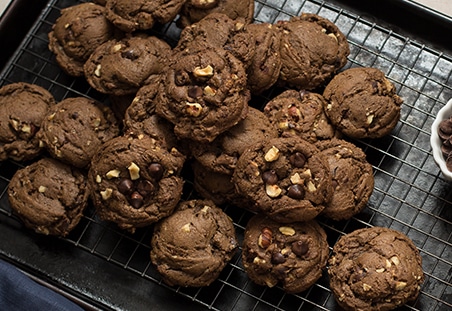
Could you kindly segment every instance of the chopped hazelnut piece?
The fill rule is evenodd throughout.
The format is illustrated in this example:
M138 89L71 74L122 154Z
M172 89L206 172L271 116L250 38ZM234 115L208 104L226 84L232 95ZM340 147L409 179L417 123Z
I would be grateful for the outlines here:
M283 226L281 227L279 227L279 231L283 234L287 236L293 236L295 234L295 230L291 227Z
M98 77L102 76L101 75L101 64L98 64L96 67L95 72L94 70L94 75Z
M307 184L308 191L311 192L315 192L317 189L313 182L310 179Z
M365 283L363 283L362 288L363 286L363 290L367 292L367 291L371 290L372 287L369 285Z
M272 146L267 152L264 157L265 161L270 162L276 161L279 157L279 149L277 147L273 146Z
M140 178L140 174L139 173L140 169L133 161L128 168L129 172L129 173L131 180L136 180Z
M190 232L191 231L190 227L190 223L189 223L185 224L185 225L181 227L182 231L186 232Z
M186 105L186 110L187 114L194 117L198 117L201 114L202 110L202 106L198 103L193 103L187 102Z
M96 175L96 183L101 183L102 181L102 177L100 175Z
M107 190L101 191L100 192L101 196L103 200L106 200L110 198L113 192L113 189L109 188L105 189Z
M203 68L199 67L197 67L193 70L193 74L197 77L209 77L213 75L214 74L213 67L209 65Z
M39 186L38 191L38 192L43 193L47 190L47 187L43 186Z
M402 290L406 287L407 283L402 281L397 281L395 287L396 290L398 291Z
M282 190L278 186L273 184L274 185L267 184L266 187L266 192L269 197L274 198L278 197L281 194Z
M301 184L302 182L302 180L299 174L297 173L296 173L290 177L290 180L292 184Z
M117 169L113 169L115 170L111 170L106 173L106 177L109 179L115 178L119 177L120 173L121 172Z

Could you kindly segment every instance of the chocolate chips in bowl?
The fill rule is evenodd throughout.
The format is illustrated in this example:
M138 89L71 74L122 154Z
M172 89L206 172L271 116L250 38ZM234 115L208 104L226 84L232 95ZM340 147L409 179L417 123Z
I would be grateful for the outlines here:
M440 109L432 125L430 141L433 155L435 161L440 168L445 180L452 181L452 99L450 99L444 107Z

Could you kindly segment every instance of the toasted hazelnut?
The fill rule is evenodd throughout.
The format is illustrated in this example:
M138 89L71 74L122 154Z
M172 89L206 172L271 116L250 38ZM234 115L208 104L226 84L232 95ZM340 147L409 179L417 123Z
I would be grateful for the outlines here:
M278 197L281 193L282 191L280 187L274 184L273 185L269 184L266 184L266 192L269 197L274 198Z
M302 180L299 174L297 173L296 173L290 177L290 180L292 184L301 184L302 182Z
M105 189L107 190L101 191L100 192L101 196L103 200L106 200L110 198L113 192L113 189L109 188Z
M266 260L259 257L255 257L253 260L253 263L256 264L265 264L266 262Z
M203 94L209 96L213 96L217 93L216 92L212 87L208 86L206 86L203 91Z
M40 187L39 185L38 192L43 193L47 190L47 187L41 185Z
M335 39L336 42L338 42L337 36L333 33L329 33L328 36L334 39Z
M265 249L269 247L272 242L272 231L268 228L263 228L261 233L258 238L258 244L260 247Z
M398 257L396 256L392 256L390 259L391 262L396 266L398 266L400 263L400 261Z
M397 281L395 285L395 289L398 291L402 290L406 287L407 283L402 281Z
M385 268L379 268L375 270L377 271L375 272L379 273L383 273L385 270Z
M317 189L313 182L310 179L307 183L307 188L309 192L315 192Z
M199 67L196 67L193 71L193 75L197 77L209 77L213 75L214 74L213 67L209 65L203 68Z
M113 46L111 50L112 54L113 53L120 51L122 49L122 45L121 44L117 44Z
M264 157L265 161L270 162L276 161L279 157L279 149L277 147L273 146L266 152L266 153Z
M140 169L133 161L128 167L129 173L131 180L136 180L140 178L140 173L139 175Z
M120 171L118 169L114 169L109 171L106 173L106 176L108 179L117 178L120 176Z
M27 124L24 124L21 129L22 132L27 133L31 133L31 126Z
M11 124L15 131L19 131L19 122L17 120L13 119L11 119Z
M279 226L279 231L283 234L287 236L292 236L296 233L294 229L291 227L285 226L281 226L280 228Z
M189 223L185 224L185 225L181 227L181 230L188 233L189 232L191 231L190 227L190 223Z
M102 76L101 75L101 64L98 64L96 67L95 72L94 70L94 75L98 77Z
M187 102L186 105L186 110L187 114L194 117L198 117L201 114L202 110L202 106L198 103L193 103Z

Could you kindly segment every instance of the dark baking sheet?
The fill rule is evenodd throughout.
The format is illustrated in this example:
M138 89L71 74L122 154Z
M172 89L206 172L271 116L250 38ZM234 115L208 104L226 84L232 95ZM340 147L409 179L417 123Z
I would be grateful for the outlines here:
M382 139L355 141L366 153L375 173L375 187L367 208L362 213L347 221L337 222L319 219L327 233L330 246L343 234L368 226L383 226L400 230L409 236L421 251L426 279L419 298L412 304L399 310L452 310L452 185L444 180L433 160L429 143L430 128L436 113L452 96L452 60L449 41L441 40L449 34L433 32L428 36L394 19L384 19L385 14L381 14L390 1L381 0L379 9L373 15L351 0L332 0L327 2L314 0L260 0L255 2L257 22L275 22L303 12L312 12L333 20L350 40L351 52L347 66L372 66L381 69L397 87L398 93L405 100L400 121L392 134ZM6 193L9 181L16 170L25 164L6 161L0 163L0 258L8 260L47 285L53 287L84 305L86 309L117 310L176 310L180 309L197 310L337 310L326 273L311 289L297 295L287 295L278 287L270 289L255 285L246 278L238 252L216 282L205 288L175 288L164 285L149 260L151 228L142 229L130 236L110 224L100 221L90 206L78 227L65 239L42 236L26 230L11 212ZM21 81L38 84L48 89L58 101L71 96L86 96L107 102L106 97L91 89L83 79L75 79L62 73L47 48L47 34L63 8L80 2L73 0L52 0L47 5L14 53L0 75L0 85ZM443 15L423 10L409 1L391 1L406 17L405 24L420 17L419 22L432 21L422 28L450 29L449 19ZM224 209L233 219L240 241L251 212L229 206ZM155 29L153 33L175 44L180 30L171 23ZM270 90L260 97L253 99L252 104L263 106L274 93ZM185 198L193 195L188 181Z

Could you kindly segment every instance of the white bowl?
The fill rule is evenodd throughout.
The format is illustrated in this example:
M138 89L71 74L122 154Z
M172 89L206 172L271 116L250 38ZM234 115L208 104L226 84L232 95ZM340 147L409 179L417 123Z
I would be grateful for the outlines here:
M433 157L435 161L439 167L445 179L452 182L452 171L449 171L446 166L446 162L443 155L441 150L442 142L438 134L438 127L441 122L442 121L449 118L452 114L452 99L450 99L444 107L440 109L432 125L431 129L431 133L430 142L432 149Z

